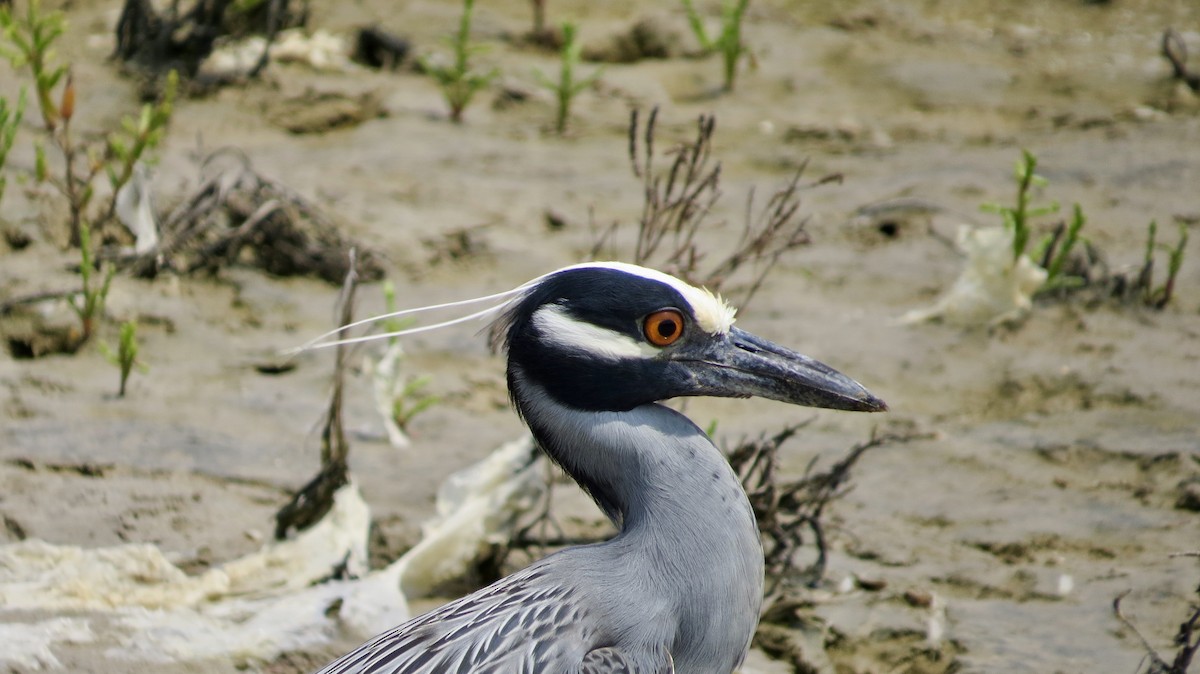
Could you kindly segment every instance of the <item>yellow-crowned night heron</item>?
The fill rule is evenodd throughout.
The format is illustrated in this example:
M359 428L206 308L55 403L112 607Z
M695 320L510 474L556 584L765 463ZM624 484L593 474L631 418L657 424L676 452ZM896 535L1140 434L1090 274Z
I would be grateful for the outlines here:
M656 271L621 263L593 263L568 267L531 282L503 306L492 326L493 342L507 350L507 380L512 401L543 450L585 489L620 531L608 542L565 549L485 588L387 631L321 670L321 674L512 673L729 673L743 661L756 625L762 600L763 555L754 516L739 480L708 436L685 416L656 402L680 396L763 397L806 406L859 411L883 411L887 406L854 381L823 364L734 327L734 310L714 295Z

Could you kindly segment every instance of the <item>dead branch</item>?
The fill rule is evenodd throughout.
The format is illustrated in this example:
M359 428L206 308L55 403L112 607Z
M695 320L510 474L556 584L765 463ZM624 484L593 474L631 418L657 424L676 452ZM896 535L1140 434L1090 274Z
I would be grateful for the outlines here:
M321 471L297 492L290 501L276 512L275 538L282 541L290 530L304 530L315 524L331 510L335 492L349 482L348 469L349 445L345 437L343 419L343 402L344 380L348 357L348 345L340 344L336 347L332 389L321 436ZM358 281L355 250L349 252L349 268L338 300L335 324L339 326L350 325L353 321L354 296ZM344 330L338 333L338 338L345 337Z
M261 33L266 37L263 53L245 77L256 78L269 62L269 48L281 28L306 25L309 13L307 1L298 9L291 8L288 0L271 0L261 3L244 5L227 0L196 0L189 9L181 14L178 0L174 0L161 12L157 11L150 0L126 0L116 27L116 47L112 56L154 76L173 70L190 79L197 75L203 62L211 55L216 41L222 37ZM240 76L221 83L236 81Z
M799 217L800 196L803 191L841 178L835 175L810 183L801 183L803 166L769 198L763 208L756 213L753 189L748 197L742 231L730 252L718 258L710 252L724 246L712 242L705 233L724 224L709 225L708 218L722 194L720 189L721 163L712 157L715 117L700 116L694 137L662 153L671 160L668 168L656 168L655 138L658 109L653 108L643 129L637 109L632 112L627 138L631 171L642 183L643 205L633 236L632 262L656 267L711 290L730 290L729 281L743 271L741 284L731 290L741 295L739 304L746 305L785 253L810 242L804 218ZM599 258L604 250L608 257L616 257L617 235L623 228L615 222L595 235L591 258ZM710 257L716 260L708 270L702 269Z
M1166 29L1163 34L1161 42L1161 54L1172 64L1173 78L1183 82L1193 91L1200 92L1200 73L1195 73L1190 71L1187 64L1187 51L1185 42L1179 34L1172 29Z
M908 433L894 434L873 432L869 439L852 447L845 456L824 472L813 472L815 459L809 464L803 477L790 481L781 481L777 473L779 465L779 447L811 421L787 426L772 436L761 436L756 440L744 440L728 453L730 462L739 476L748 495L764 540L765 568L769 581L768 594L773 594L783 581L797 577L806 585L813 586L823 577L827 560L828 547L822 518L827 506L846 492L851 470L858 460L869 450L886 445L928 438L928 434ZM815 561L806 569L797 569L796 553L804 542L805 531L812 535L817 555Z
M1115 617L1139 640L1150 664L1145 674L1186 674L1200 648L1200 603L1195 603L1190 607L1191 612L1188 618L1182 623L1173 639L1173 645L1177 647L1176 653L1170 662L1166 661L1149 642L1132 621L1121 612L1121 601L1131 592L1127 590L1114 598L1112 605ZM1200 556L1200 553L1182 553L1174 556ZM1196 595L1200 598L1200 585L1196 590Z
M350 271L347 265L349 249L358 248L358 274L362 281L377 281L383 274L378 255L342 235L339 227L316 206L285 185L257 173L240 151L226 149L215 152L202 162L202 181L162 222L158 248L139 256L117 258L117 262L138 276L152 277L164 269L186 274L247 262L278 276L313 275L332 283L340 282Z

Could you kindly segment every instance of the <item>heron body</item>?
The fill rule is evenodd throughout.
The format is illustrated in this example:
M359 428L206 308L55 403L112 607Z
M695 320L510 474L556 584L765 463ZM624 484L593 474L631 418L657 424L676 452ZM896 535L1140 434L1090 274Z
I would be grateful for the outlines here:
M492 327L493 341L507 351L510 398L542 449L588 492L619 530L607 542L565 549L489 586L384 633L321 670L321 674L527 673L634 674L728 674L743 661L757 623L763 588L763 554L752 509L737 476L706 434L685 416L657 402L679 396L765 397L803 405L863 411L885 410L885 405L855 382L824 365L733 327L733 310L715 296L659 272L621 263L592 263L565 268L537 280L509 303Z

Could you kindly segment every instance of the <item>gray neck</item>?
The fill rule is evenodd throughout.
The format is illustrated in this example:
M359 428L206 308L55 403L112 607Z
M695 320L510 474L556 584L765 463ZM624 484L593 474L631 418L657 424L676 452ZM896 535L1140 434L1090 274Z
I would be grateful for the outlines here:
M721 662L732 668L741 660L757 621L762 595L763 554L752 509L738 478L705 433L683 415L656 403L621 412L582 411L557 404L538 386L523 379L518 368L510 380L518 407L543 449L589 492L621 532L597 550L597 554L639 555L639 559L613 559L614 563L640 574L668 600L678 602L673 613L679 617L679 642L672 648L677 671L708 671L699 664Z

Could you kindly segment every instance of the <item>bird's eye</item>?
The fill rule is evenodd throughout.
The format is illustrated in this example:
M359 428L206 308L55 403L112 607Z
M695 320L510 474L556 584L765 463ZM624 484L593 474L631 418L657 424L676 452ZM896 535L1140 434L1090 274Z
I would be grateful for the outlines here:
M676 342L683 334L684 323L682 314L676 309L664 309L650 314L643 321L643 331L646 338L651 344L661 347L666 347Z

